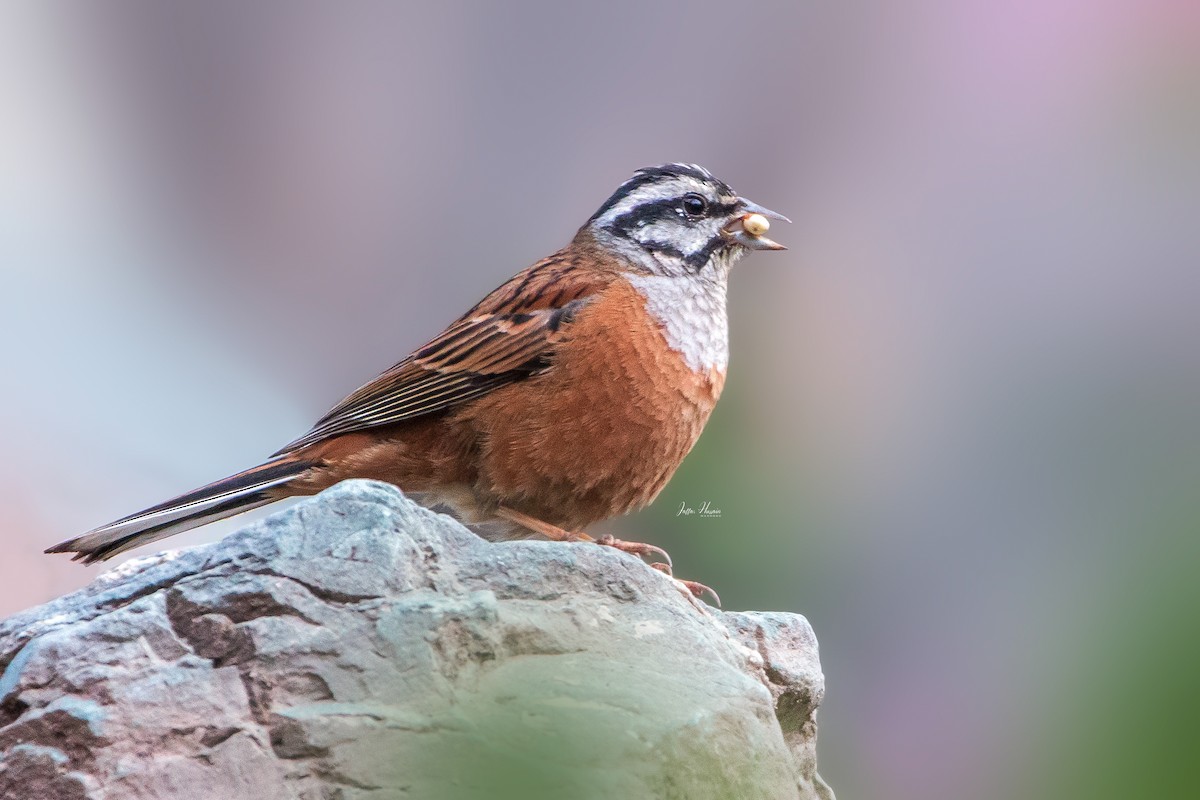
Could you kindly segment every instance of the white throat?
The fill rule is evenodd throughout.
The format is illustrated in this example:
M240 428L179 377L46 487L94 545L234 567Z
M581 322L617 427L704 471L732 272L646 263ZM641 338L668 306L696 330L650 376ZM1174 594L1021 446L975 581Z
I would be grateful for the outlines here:
M719 274L702 276L695 275L674 277L657 275L629 274L627 279L645 299L647 310L661 323L669 346L680 354L691 369L698 372L707 372L715 368L724 374L728 363L728 328L726 308L727 271L723 270Z

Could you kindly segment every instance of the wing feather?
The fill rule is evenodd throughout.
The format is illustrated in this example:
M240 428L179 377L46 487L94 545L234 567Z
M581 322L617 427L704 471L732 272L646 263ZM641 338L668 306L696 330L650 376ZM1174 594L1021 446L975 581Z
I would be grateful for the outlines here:
M311 431L275 454L293 451L331 436L402 422L447 410L546 369L569 321L608 281L580 281L580 272L550 259L513 278L433 340L349 396L320 419Z

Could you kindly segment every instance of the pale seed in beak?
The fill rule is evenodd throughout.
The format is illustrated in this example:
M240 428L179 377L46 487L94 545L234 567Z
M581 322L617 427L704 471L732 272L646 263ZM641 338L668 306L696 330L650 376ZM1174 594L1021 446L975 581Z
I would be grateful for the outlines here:
M742 226L745 231L752 236L758 237L764 234L769 230L770 224L767 218L757 213L753 213L746 216L742 219Z

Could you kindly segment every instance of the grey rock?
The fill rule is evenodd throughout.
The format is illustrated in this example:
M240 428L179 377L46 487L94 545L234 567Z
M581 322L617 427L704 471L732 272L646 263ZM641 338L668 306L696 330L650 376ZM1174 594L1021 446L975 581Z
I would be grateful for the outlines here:
M533 541L489 544L445 516L426 511L386 484L352 480L211 545L170 552L122 565L80 591L0 623L0 799L61 799L383 800L401 798L833 798L815 771L816 714L824 689L815 636L803 616L779 613L723 613L699 604L667 576L612 548Z

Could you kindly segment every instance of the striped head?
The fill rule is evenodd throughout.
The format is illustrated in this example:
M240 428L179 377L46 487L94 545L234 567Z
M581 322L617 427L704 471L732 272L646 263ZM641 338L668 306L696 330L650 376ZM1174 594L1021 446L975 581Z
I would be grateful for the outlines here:
M639 170L619 187L583 227L598 241L631 262L634 271L666 277L704 276L725 278L732 264L749 250L785 248L762 235L768 227L765 218L787 221L785 217L740 197L725 183L700 166L676 163Z

